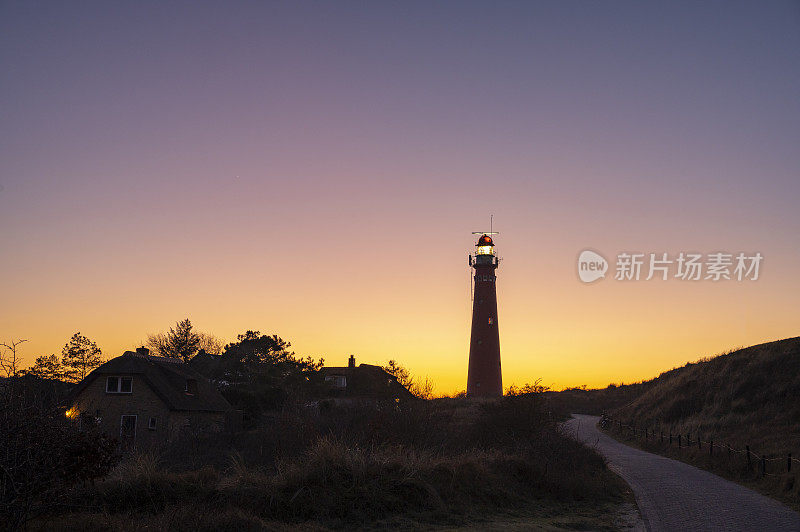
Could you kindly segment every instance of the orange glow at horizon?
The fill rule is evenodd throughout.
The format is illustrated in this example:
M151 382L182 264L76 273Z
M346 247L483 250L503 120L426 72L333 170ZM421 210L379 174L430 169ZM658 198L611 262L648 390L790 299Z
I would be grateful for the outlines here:
M466 258L470 240L464 234L430 231L422 257L424 268L415 268L416 253L395 253L406 249L403 237L379 247L367 238L365 245L338 246L333 230L330 246L307 252L305 261L273 260L271 245L252 252L246 261L228 264L218 259L201 260L208 269L140 265L103 280L98 270L118 271L113 266L83 273L74 270L75 285L55 292L58 281L52 281L51 305L46 309L18 306L19 313L4 315L6 327L31 340L21 350L24 362L31 364L35 355L56 353L76 329L96 340L108 358L140 345L149 333L164 330L187 315L198 329L230 341L249 328L289 339L298 355L324 357L327 365L346 365L347 356L354 354L358 363L384 364L391 358L408 367L417 378L431 378L437 393L453 393L465 389L470 317L469 276ZM792 318L797 306L786 286L795 283L791 270L766 249L762 278L755 282L615 281L611 271L605 280L589 285L578 282L575 262L578 251L557 242L524 247L518 234L500 239L497 252L504 258L498 271L499 322L504 386L541 380L553 389L584 385L596 387L651 378L675 366L733 348L797 335ZM300 250L282 247L281 255L299 257ZM120 267L128 258L121 256L113 262ZM72 302L83 299L83 308L72 307ZM611 250L605 256L611 261L617 251ZM126 282L114 282L122 274ZM41 320L30 320L36 312Z

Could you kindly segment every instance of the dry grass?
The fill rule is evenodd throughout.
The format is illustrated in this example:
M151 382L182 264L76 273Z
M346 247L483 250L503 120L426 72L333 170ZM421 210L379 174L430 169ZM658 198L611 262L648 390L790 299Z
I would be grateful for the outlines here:
M542 414L539 397L522 397L479 404L460 399L422 402L407 409L393 407L336 410L300 421L291 417L295 429L277 433L282 417L242 440L251 443L223 451L224 465L219 459L196 469L174 468L164 459L178 450L164 450L160 456L152 454L132 456L103 481L74 491L74 499L82 504L36 522L34 527L53 529L155 528L160 529L239 529L248 530L306 528L400 528L459 527L475 522L489 522L497 516L513 521L537 519L554 527L613 529L613 509L624 501L622 482L607 470L600 456L558 432L557 425ZM276 453L268 458L248 447L263 435Z
M645 390L634 401L611 412L612 416L626 423L654 431L660 438L638 443L647 449L686 461L748 485L800 508L800 487L797 481L800 463L794 462L792 474L786 474L787 452L800 459L800 338L793 338L733 351L666 372L645 384ZM730 458L723 443L742 451L746 446L759 455L781 459L767 462L767 475L762 478L755 463L748 469L745 454L731 453ZM661 431L667 436L681 434L684 445L687 433L694 443L699 436L703 442L715 441L716 454L711 456L708 444L678 450L676 440L672 446L660 442ZM622 437L630 437L629 429Z

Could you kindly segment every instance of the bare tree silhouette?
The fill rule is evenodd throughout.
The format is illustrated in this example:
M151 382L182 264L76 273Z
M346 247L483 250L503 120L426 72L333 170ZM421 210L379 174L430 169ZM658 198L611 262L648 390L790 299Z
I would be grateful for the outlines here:
M0 347L4 348L0 352L0 368L6 377L12 377L17 375L19 371L19 365L21 364L21 360L17 353L17 347L28 339L12 340L8 343L0 343Z

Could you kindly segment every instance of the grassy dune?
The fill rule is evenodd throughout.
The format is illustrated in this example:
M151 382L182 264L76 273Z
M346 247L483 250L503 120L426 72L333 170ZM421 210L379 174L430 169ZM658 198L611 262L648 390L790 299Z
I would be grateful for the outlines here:
M666 372L650 383L642 394L629 404L616 409L612 412L615 417L677 433L701 434L704 439L714 438L718 442L727 442L740 449L747 445L760 454L784 454L793 450L796 456L800 455L800 338L793 338L741 349Z
M794 462L791 474L787 473L787 454L800 459L800 337L740 349L665 372L656 379L641 384L638 395L627 404L610 410L611 415L627 424L654 431L658 438L637 436L637 444L647 449L687 461L749 485L798 507L800 503L799 462ZM748 469L745 453L728 452L723 443L741 451L748 445L753 452L766 457L766 474L762 478L755 460ZM681 434L684 445L687 433L695 445L687 449L660 442L661 431L667 434ZM612 432L617 437L634 441L630 429L620 432L615 428ZM713 439L717 452L712 456L709 443ZM696 443L698 435L704 444L699 448Z

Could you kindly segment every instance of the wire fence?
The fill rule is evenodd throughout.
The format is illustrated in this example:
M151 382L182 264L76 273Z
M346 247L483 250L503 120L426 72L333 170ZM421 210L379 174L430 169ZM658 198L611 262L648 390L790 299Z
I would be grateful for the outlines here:
M693 440L691 432L674 434L670 430L666 433L662 430L657 431L646 427L636 427L634 423L629 424L605 415L601 419L601 428L616 429L621 432L629 430L634 439L641 437L646 441L659 442L678 449L688 449L696 447L699 451L705 447L708 451L710 457L722 455L730 459L735 455L743 455L746 466L750 469L755 465L761 476L774 476L797 471L799 466L792 463L800 464L800 459L792 457L791 451L782 456L769 456L765 454L759 454L752 450L748 444L744 449L737 449L725 442L715 442L712 437L705 441L697 432Z

